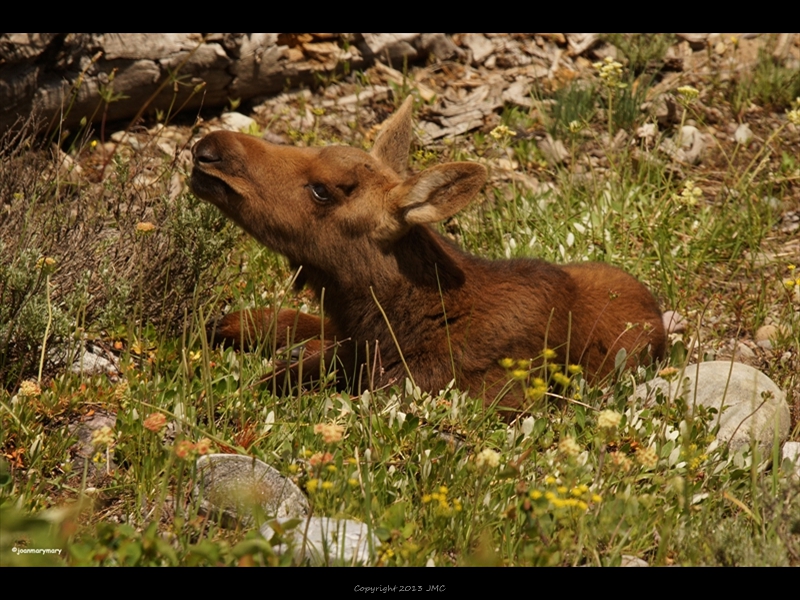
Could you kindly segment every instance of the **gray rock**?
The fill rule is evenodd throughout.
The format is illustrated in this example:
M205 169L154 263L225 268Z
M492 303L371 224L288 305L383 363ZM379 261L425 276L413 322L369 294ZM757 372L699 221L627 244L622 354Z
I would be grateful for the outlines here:
M254 516L265 518L286 518L303 517L310 512L308 501L300 489L291 481L283 476L277 470L256 458L230 454L211 454L197 459L198 482L195 488L195 495L202 499L201 507L208 514L221 514L223 525L230 526L240 523L247 525L252 524Z
M751 435L765 450L772 447L776 433L779 442L783 442L788 436L790 421L789 408L784 394L771 379L756 369L741 363L722 361L714 361L687 366L683 374L683 384L675 380L671 382L659 377L640 385L634 393L634 398L653 400L657 389L672 400L681 395L691 407L694 403L717 409L720 426L718 438L727 443L735 450L750 443Z
M380 545L380 541L369 530L365 524L354 520L312 516L286 531L283 536L285 542L275 549L282 554L291 547L298 562L308 561L312 564L351 564L368 562L374 555L375 551ZM267 539L271 539L275 532L270 523L265 523L259 531ZM278 519L281 525L287 523L288 519Z

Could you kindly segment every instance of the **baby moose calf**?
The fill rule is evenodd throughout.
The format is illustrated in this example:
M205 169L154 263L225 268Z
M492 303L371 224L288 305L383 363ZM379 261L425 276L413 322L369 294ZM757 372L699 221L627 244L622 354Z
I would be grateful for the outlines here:
M222 131L210 133L194 146L191 188L198 196L210 202L264 245L288 258L293 268L300 268L297 285L309 285L323 304L325 319L289 310L264 309L228 314L216 326L216 339L236 344L276 336L280 348L290 336L299 341L309 340L302 355L282 371L319 377L321 363L339 362L337 376L342 383L380 387L411 377L421 389L435 394L454 379L459 388L513 409L525 409L523 387L511 384L500 359L528 359L541 365L544 349L555 351L554 363L581 365L587 377L595 382L612 372L618 352L625 348L628 366L661 358L665 349L665 333L657 301L640 282L617 268L599 262L560 266L533 259L491 261L467 254L433 230L430 224L447 219L465 207L483 186L488 173L483 165L463 162L442 164L409 176L407 166L412 133L410 97L382 128L370 153L349 147L302 148L274 145L249 135Z

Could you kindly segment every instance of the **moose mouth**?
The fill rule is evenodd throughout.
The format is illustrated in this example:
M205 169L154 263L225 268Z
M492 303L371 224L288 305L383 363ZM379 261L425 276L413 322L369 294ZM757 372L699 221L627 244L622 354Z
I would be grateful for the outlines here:
M228 200L233 192L232 188L220 179L203 171L202 165L195 164L189 182L189 187L194 194L202 199L222 208L228 205Z

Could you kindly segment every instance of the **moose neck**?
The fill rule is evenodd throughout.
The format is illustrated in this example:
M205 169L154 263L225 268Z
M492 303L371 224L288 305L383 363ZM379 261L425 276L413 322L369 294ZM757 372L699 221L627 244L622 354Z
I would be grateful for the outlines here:
M337 273L305 266L303 283L307 283L324 302L323 309L343 331L356 333L362 320L381 315L380 307L387 311L411 311L422 303L437 303L441 306L441 298L458 292L465 283L465 254L427 226L418 225L411 228L407 234L393 244L388 251L381 252L373 247L371 251L357 254L351 250L347 255L353 259L350 264L342 263Z

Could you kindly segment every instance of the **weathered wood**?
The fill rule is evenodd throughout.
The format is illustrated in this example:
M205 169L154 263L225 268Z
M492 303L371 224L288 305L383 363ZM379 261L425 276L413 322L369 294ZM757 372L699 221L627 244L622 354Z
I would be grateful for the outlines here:
M60 116L65 128L73 128L84 119L96 123L104 117L109 121L131 119L141 114L224 106L232 99L243 100L278 92L290 86L312 83L320 74L327 75L345 67L362 68L377 60L388 61L423 58L430 52L445 54L449 51L448 40L417 34L390 35L318 34L107 34L0 34L0 133L34 111L39 111L49 124L58 123Z

